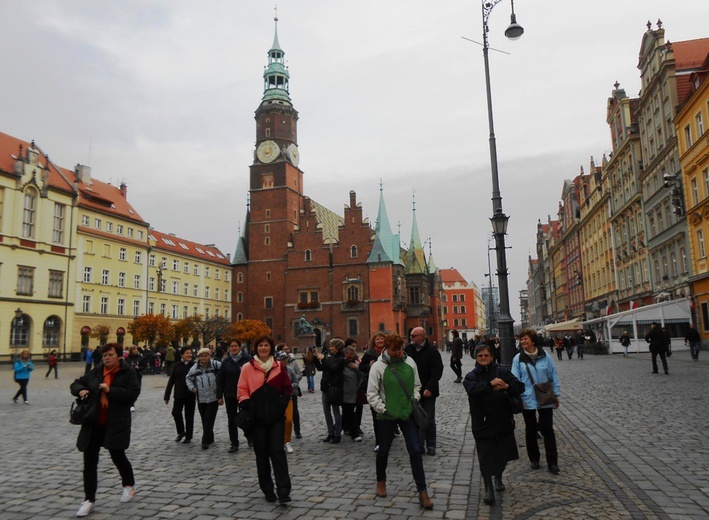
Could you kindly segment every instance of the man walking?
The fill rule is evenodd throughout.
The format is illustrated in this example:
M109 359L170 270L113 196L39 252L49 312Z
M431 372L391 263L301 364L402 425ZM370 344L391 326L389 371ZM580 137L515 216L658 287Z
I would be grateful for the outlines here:
M694 361L698 361L698 357L701 346L701 338L699 333L696 329L695 323L690 323L689 328L685 335L685 345L689 345L692 358Z
M428 415L429 422L426 431L420 430L419 435L421 440L420 444L423 450L425 440L428 455L432 456L436 455L436 434L435 411L435 401L439 394L439 382L443 373L443 365L441 356L439 351L428 342L423 327L414 327L410 334L410 344L405 348L405 353L414 360L417 366L421 387L421 398L420 403Z
M458 331L454 329L452 331L453 341L452 339L451 356L450 365L457 377L454 381L454 383L462 383L462 365L463 347L463 343L459 336Z
M655 321L651 325L651 329L646 335L645 340L651 345L649 346L652 356L652 373L656 375L658 373L657 357L659 353L665 374L668 374L668 367L665 355L666 349L666 343L664 334Z

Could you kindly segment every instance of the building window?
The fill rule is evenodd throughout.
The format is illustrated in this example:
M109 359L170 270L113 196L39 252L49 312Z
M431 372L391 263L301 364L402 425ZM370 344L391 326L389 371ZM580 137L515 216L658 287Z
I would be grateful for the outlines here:
M264 308L267 309L272 309L273 307L273 298L271 297L265 297L264 300Z
M109 285L110 274L109 270L105 269L102 270L101 284L104 285Z
M97 218L96 218L94 222L94 226L95 228L100 230L101 228L101 220Z
M128 229L127 227L127 236L132 238L134 234L134 229L129 227Z
M312 253L310 249L306 249L308 250L305 250L304 257L305 262L309 262L312 261Z
M126 260L126 248L121 248L123 247L119 248L119 260L124 261Z
M166 280L163 278L159 278L159 291L164 293L165 291L166 293Z
M697 236L699 252L700 258L704 258L706 257L706 253L703 234L703 230L698 230L697 232Z
M59 347L60 343L60 338L61 326L59 318L55 316L51 316L45 321L43 329L43 347Z
M269 317L268 317L264 320L268 328L272 331L273 331L273 318Z
M104 244L103 249L103 257L107 258L111 258L111 245L109 244Z
M140 301L138 300L134 300L133 303L133 316L136 317L139 315L140 307Z
M17 287L16 294L21 295L33 295L33 288L34 268L22 266L18 266Z
M695 206L698 204L699 200L699 196L697 180L696 178L693 178L690 183L692 196L692 205Z
M205 289L205 299L209 299L210 297L210 287L206 286Z
M220 269L215 269L215 278L216 280L220 280L220 278L221 274Z
M356 245L352 245L350 249L350 257L353 258L357 258L358 256L358 249Z
M49 275L48 298L63 298L63 278L64 272L53 270L49 270Z
M194 297L198 297L198 285L196 284L194 285L193 286L193 295Z
M160 303L160 313L162 316L166 316L166 303Z
M458 309L459 309L457 305L454 305L452 310L453 314L458 314Z
M453 294L452 296L452 300L453 302L457 302L458 300L458 296L457 294Z
M22 236L25 238L34 238L34 230L36 214L35 215L36 197L35 192L29 190L25 193L24 202Z
M117 224L116 229L116 233L120 235L124 234L123 233L123 226L119 224Z
M155 267L156 265L156 255L154 254L150 254L149 256L149 260L148 265L151 267Z
M111 222L107 222L106 225L106 231L108 232L112 232L113 226L113 225Z
M690 125L686 125L684 129L684 133L685 141L687 149L688 149L693 145L691 127Z
M348 302L357 302L360 300L359 287L355 285L350 285L347 289L347 298Z
M697 125L697 132L699 138L703 135L704 131L703 123L702 114L700 111L695 117L696 127Z
M100 304L100 314L107 314L108 312L108 297L101 297Z
M230 290L226 289L224 291L224 301L230 302L229 301L229 291ZM227 315L228 314L225 314L225 318Z
M173 281L172 286L172 293L175 294L179 294L179 282L177 281Z
M183 285L183 295L188 296L189 294L189 283L185 282Z
M188 317L188 306L184 305L183 308L182 318L185 319Z
M90 223L89 216L86 215L82 215L82 225L85 226L89 226Z
M160 267L163 269L167 269L167 258L165 257L163 257L161 258Z
M465 301L465 294L460 294L460 301L463 302Z
M195 316L195 318L198 314L198 307L194 306L193 309L193 316Z
M13 347L21 347L29 345L29 318L28 320L24 314L23 316L13 318L11 324L10 345Z
M126 272L119 272L118 279L118 286L121 287L125 287Z
M459 320L460 319L456 318L452 321L454 321L454 327L459 327Z
M419 304L421 303L420 294L420 288L418 287L410 287L409 290L409 303L412 304Z
M143 263L142 262L142 252L140 251L136 251L134 257L134 263L139 264Z
M236 321L238 322L243 320L243 314L241 313L237 313Z
M83 281L85 283L92 283L92 267L85 266L84 268Z
M237 302L239 303L243 302L243 294L240 290L238 293L237 291Z
M153 302L148 302L148 314L153 315L155 314L155 303Z
M461 324L463 328L467 328L467 320L468 319L464 318L461 320Z
M265 238L264 236L264 244L265 246L269 246L270 244L270 237L266 236Z
M270 223L269 225L268 223L264 225L264 232L266 233L270 233Z
M209 278L210 276L210 267L206 266L205 265L204 272L205 277Z
M185 274L189 274L189 267L190 267L188 262L184 262L183 271Z
M125 299L121 298L120 297L117 301L117 314L120 315L125 315Z
M348 321L348 336L353 337L359 336L359 332L358 319L354 318L349 318Z
M238 272L237 275L237 283L241 284L242 282L243 284L243 274L242 272Z
M64 223L65 205L61 204L55 203L54 209L53 230L53 243L58 244L63 243Z
M174 259L173 258L172 265L172 270L175 271L179 271L179 261Z
M134 289L140 289L141 287L141 276L140 274L136 274L135 276L134 274Z
M266 209L265 212L265 218L270 218L271 216L271 211L270 209Z
M215 288L214 294L214 298L217 300L219 300L220 294L220 290L219 288Z
M155 290L155 277L151 277L153 276L149 277L148 288L148 289L150 292L154 292Z
M443 302L447 302L447 298L448 299L446 294L443 294L442 296L442 300Z
M266 273L266 281L271 281L271 272L269 271L267 272Z
M195 263L193 270L193 275L198 276L199 276L199 266L196 264Z
M82 312L85 313L90 313L91 311L91 296L89 295L82 295Z
M467 313L466 312L466 306L462 305L461 305L460 309L460 313L463 314Z
M138 233L138 238L139 240L143 240L144 234L142 230L139 230Z
M179 317L179 309L178 305L173 304L171 307L171 318L174 319L178 319Z

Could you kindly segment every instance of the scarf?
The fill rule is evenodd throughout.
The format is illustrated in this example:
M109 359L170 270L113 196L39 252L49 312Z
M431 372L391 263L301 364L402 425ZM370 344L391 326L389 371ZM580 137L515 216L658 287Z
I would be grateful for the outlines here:
M262 362L257 356L253 358L255 362L267 375L271 368L272 368L274 363L274 360L273 356L269 356L269 358L264 362Z
M495 368L500 365L498 365L497 361L493 360L489 365L485 366L480 365L476 362L475 368L473 369L473 373L478 374L484 373L488 372L491 368Z
M535 362L539 355L539 353L538 349L534 349L536 350L532 353L525 351L528 357L534 362Z
M99 414L98 424L102 425L106 424L109 406L108 393L100 391ZM116 374L117 374L120 368L120 363L111 369L103 368L103 383L106 383L110 389Z
M243 350L241 350L237 355L229 354L231 358L234 362L238 362L243 356Z

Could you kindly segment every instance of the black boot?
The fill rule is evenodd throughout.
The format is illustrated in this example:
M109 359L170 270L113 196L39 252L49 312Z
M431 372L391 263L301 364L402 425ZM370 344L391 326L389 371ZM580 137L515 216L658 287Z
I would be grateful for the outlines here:
M483 479L485 488L484 503L488 505L491 505L495 503L495 498L492 480L492 476L483 476Z
M502 480L502 474L494 476L494 487L496 491L501 492L505 491L507 489L506 488Z

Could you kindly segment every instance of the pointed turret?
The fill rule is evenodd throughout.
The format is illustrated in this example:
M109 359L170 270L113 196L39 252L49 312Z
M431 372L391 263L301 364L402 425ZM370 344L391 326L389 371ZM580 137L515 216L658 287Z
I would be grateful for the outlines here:
M375 241L371 252L367 261L369 263L390 262L396 264L401 265L400 244L400 235L392 232L383 195L383 186L380 181L380 196L377 220L375 226Z
M419 234L418 226L416 217L415 198L412 203L413 207L413 218L411 238L408 250L406 254L405 271L406 274L428 274L424 252Z
M264 70L264 95L262 101L273 100L279 100L291 103L289 95L289 73L285 63L284 57L285 53L280 47L277 29L278 19L277 14L274 18L275 25L274 40L271 48L268 52L268 64Z

